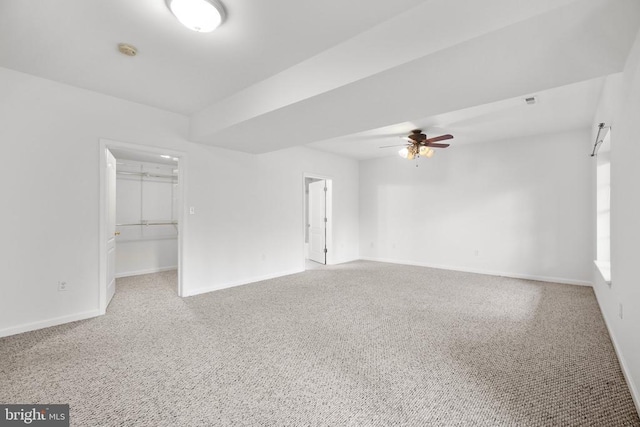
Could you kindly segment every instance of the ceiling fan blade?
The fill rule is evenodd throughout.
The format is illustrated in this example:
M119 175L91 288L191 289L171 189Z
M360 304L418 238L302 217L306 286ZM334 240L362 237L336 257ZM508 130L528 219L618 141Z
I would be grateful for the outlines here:
M395 147L399 147L403 146L401 147L407 146L407 144L400 144L396 145L392 145L382 146L378 148L388 148Z
M424 146L438 148L446 148L450 146L450 144L431 143L430 143L426 143L428 144L424 144Z
M446 135L442 135L437 137L431 138L426 139L424 142L428 143L451 139L453 138L453 135L447 134Z

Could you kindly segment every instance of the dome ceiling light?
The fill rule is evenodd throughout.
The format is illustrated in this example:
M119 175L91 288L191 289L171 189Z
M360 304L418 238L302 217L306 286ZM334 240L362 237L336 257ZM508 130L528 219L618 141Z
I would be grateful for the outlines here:
M224 9L221 3L216 0L166 0L167 6L177 19L185 26L193 31L202 32L211 32L221 25L225 17Z

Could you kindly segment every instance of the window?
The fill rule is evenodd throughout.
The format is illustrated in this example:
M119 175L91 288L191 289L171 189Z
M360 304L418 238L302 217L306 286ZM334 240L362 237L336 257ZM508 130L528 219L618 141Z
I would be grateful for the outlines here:
M597 170L596 187L597 193L596 197L597 201L597 251L596 264L606 282L610 285L611 281L610 272L610 199L611 139L611 133L609 128L601 143L597 153Z

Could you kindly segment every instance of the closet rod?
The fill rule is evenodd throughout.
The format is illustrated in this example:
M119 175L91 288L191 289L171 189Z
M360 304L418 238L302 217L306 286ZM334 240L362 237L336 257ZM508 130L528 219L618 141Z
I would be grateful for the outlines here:
M116 224L116 226L150 226L169 225L177 225L178 223L177 221L171 222L154 222L142 221L144 222L136 223L126 223Z
M147 177L165 178L169 178L176 179L179 177L173 175L153 174L145 172L136 172L120 171L116 171L117 174L128 175Z

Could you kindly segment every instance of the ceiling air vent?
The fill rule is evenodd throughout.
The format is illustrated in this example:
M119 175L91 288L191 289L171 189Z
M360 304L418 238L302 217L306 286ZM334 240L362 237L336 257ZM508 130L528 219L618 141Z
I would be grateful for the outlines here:
M530 97L524 98L525 103L529 105L533 105L537 103L537 98L534 96Z

